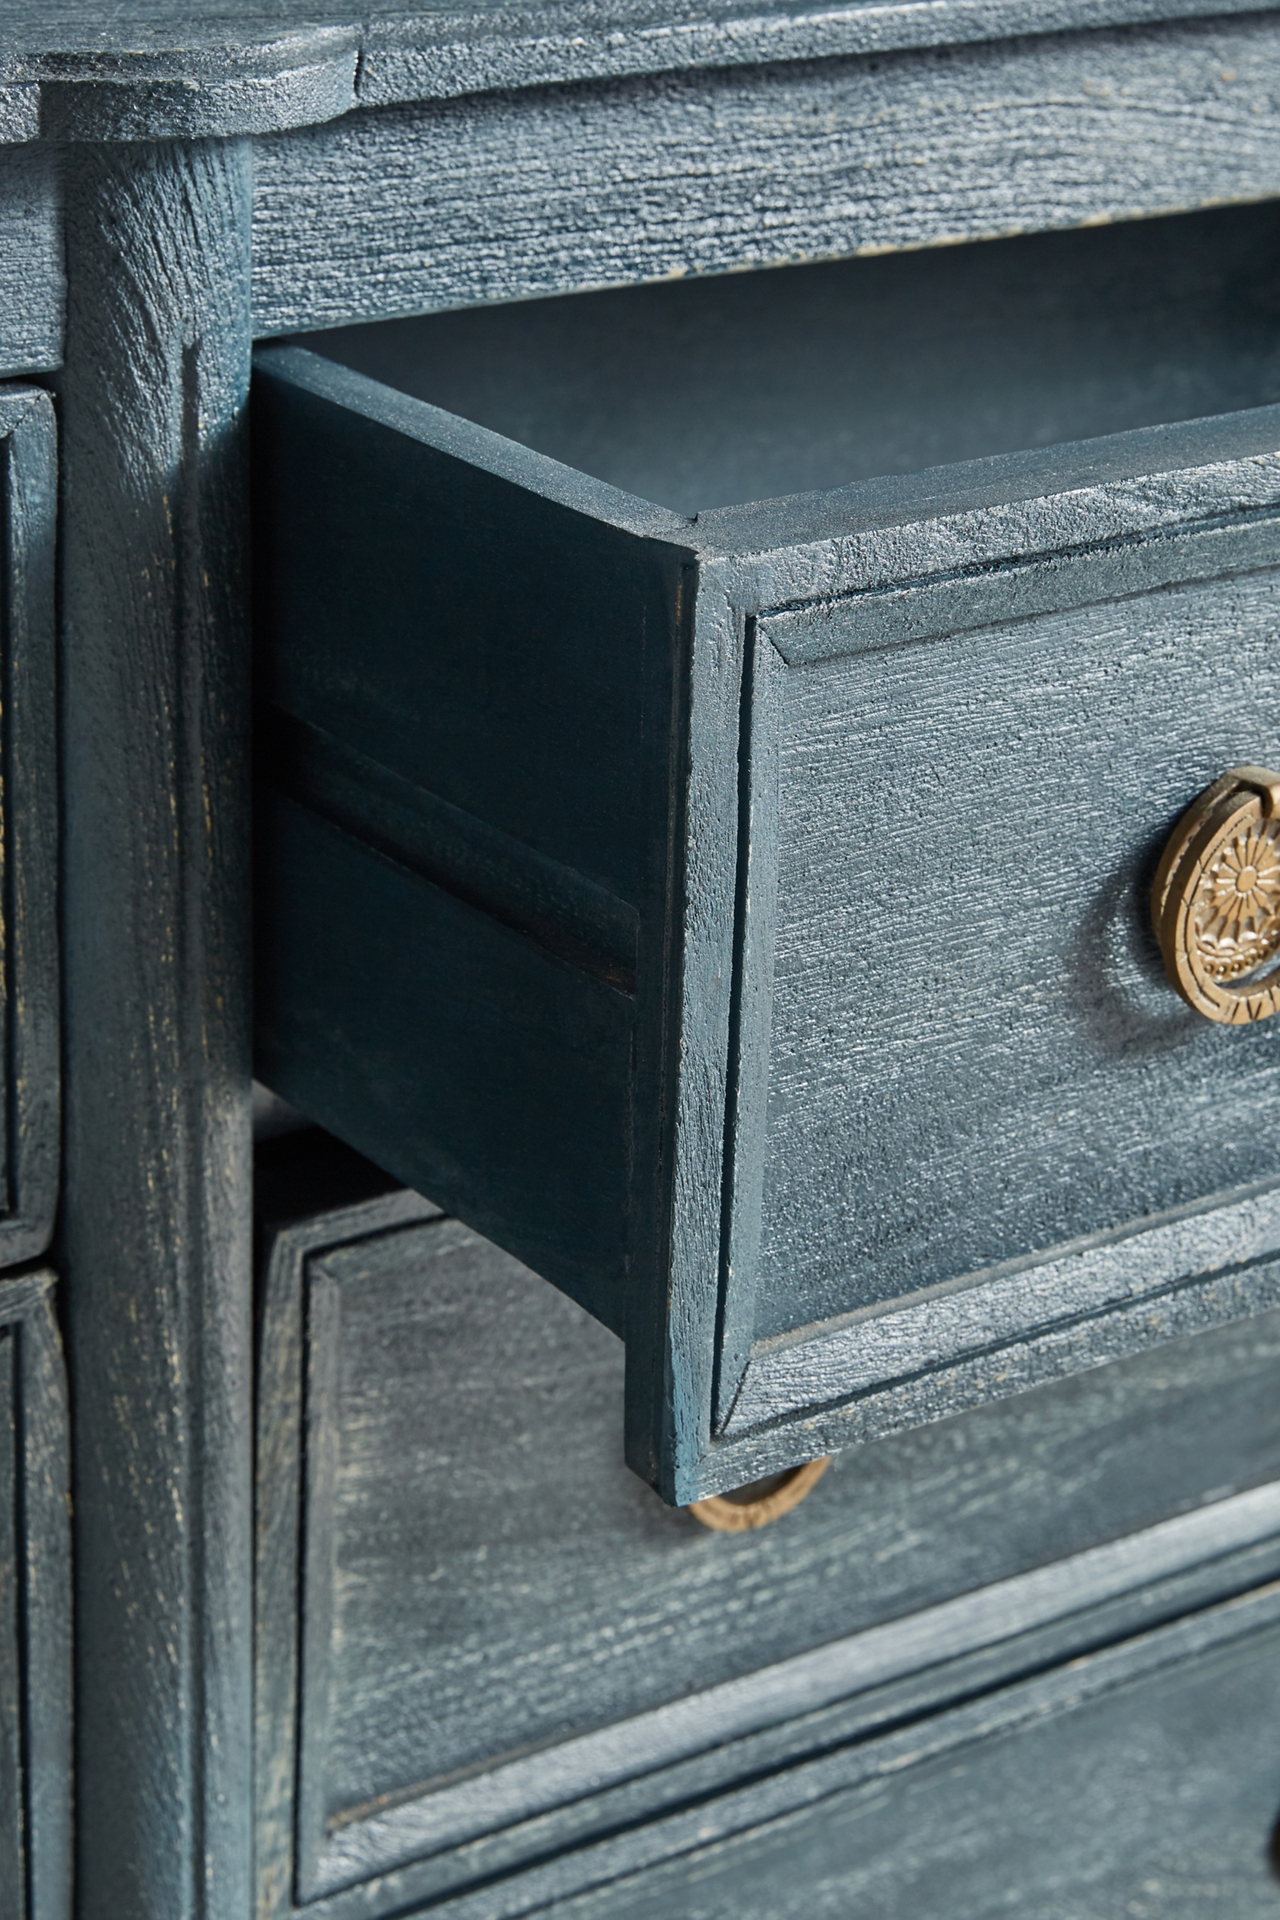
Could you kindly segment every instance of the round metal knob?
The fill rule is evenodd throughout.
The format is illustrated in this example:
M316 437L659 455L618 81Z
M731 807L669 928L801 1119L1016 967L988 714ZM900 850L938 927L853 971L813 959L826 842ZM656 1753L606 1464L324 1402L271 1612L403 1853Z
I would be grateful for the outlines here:
M1226 772L1197 798L1175 827L1158 865L1152 896L1153 923L1171 982L1189 1005L1209 1019L1226 1024L1246 1024L1280 1011L1280 964L1269 966L1280 954L1280 775L1248 764Z
M755 1529L768 1524L793 1508L804 1499L830 1463L831 1456L824 1456L787 1471L747 1485L725 1494L710 1497L690 1504L687 1511L708 1528L719 1531L742 1531Z

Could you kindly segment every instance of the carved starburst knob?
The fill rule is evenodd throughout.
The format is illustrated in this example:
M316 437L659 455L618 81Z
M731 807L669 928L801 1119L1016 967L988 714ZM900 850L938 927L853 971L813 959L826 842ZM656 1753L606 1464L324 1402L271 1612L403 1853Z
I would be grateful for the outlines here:
M1266 1018L1280 1009L1280 964L1272 965L1280 951L1280 776L1256 765L1231 769L1202 793L1178 822L1165 848L1154 881L1152 901L1153 922L1170 980L1188 1004L1213 1021L1239 1025Z

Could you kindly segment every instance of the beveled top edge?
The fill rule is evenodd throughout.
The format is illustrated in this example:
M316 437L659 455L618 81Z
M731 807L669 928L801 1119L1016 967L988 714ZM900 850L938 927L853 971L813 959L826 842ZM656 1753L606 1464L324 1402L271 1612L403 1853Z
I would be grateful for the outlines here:
M391 5L364 16L346 0L213 0L195 22L177 0L64 0L54 7L18 0L0 21L0 142L36 139L149 139L279 131L332 118L356 106L378 106L583 80L909 50L1058 32L1264 13L1255 0L842 0L785 0L771 5L742 0L706 0L694 10L670 0L497 0L466 6Z
M355 25L320 25L232 37L208 22L181 37L144 31L130 33L127 15L114 41L86 18L83 33L55 40L53 23L40 39L20 40L12 18L0 24L0 145L35 141L141 141L261 134L324 122L355 106L359 37Z

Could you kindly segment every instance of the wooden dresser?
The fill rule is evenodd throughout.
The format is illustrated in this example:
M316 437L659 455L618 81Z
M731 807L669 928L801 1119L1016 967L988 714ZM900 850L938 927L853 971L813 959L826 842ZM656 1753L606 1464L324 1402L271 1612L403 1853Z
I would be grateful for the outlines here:
M1280 1900L1280 774L1280 355L1280 13L1199 0L973 0L663 11L658 0L347 14L335 2L11 4L0 14L0 1920L987 1920L1264 1920Z

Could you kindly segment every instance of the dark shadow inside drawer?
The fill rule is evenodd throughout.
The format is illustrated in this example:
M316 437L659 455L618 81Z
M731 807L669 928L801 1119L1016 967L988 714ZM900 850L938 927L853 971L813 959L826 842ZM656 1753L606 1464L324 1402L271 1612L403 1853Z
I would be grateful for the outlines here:
M269 1260L261 1359L258 1558L260 1811L266 1856L294 1860L302 1897L310 1899L720 1747L883 1680L1098 1602L1234 1543L1211 1535L1223 1496L1280 1473L1280 1418L1273 1389L1279 1315L1217 1332L837 1459L808 1500L773 1526L748 1534L715 1533L663 1503L622 1465L623 1347L582 1309L455 1220L409 1194L395 1193L279 1232ZM1056 1574L1009 1606L976 1607L960 1627L929 1628L883 1646L866 1630L1143 1527L1191 1528L1157 1547L1122 1545L1085 1580Z
M1025 236L960 247L561 297L306 335L304 343L342 363L633 493L686 513L1238 409L1280 399L1280 209L1264 204L1083 231Z

